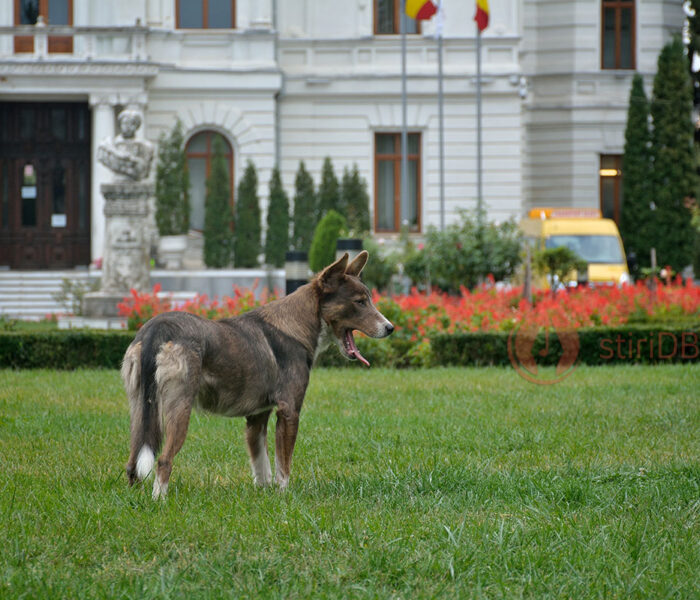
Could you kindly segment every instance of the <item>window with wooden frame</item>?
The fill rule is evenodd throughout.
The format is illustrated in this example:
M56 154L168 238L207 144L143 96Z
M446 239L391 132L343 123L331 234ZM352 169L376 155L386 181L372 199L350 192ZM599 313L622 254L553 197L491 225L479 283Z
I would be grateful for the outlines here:
M400 34L401 0L374 0L374 31L375 35L385 35ZM404 15L406 22L406 34L415 34L420 33L420 21L416 20Z
M405 222L410 232L419 232L421 228L421 175L420 133L409 133L407 161L408 165L408 186L405 206L401 206L401 133L375 133L374 226L376 232L398 232Z
M601 43L601 69L635 69L636 65L635 48L635 29L636 17L634 0L602 0Z
M224 144L224 155L228 169L231 203L233 207L234 189L233 149L227 139L218 132L206 130L198 133L191 137L186 145L186 158L190 181L190 228L201 231L204 229L206 188L206 182L211 170L211 164L214 154L214 141L218 136Z
M622 170L622 155L600 155L599 181L600 197L600 209L603 217L612 219L619 225L623 207Z
M36 25L39 16L43 17L44 23L48 25L60 25L73 26L73 0L14 0L14 25ZM48 53L73 53L73 36L48 36ZM34 36L20 36L14 36L14 53L34 53Z
M235 29L235 0L176 0L176 21L178 29Z

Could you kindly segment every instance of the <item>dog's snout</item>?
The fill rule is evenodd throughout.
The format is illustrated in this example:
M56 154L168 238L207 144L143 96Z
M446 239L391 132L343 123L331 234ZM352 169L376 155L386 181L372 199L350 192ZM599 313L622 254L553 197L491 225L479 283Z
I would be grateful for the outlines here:
M395 327L391 323L387 323L385 326L386 334L387 336L394 332Z

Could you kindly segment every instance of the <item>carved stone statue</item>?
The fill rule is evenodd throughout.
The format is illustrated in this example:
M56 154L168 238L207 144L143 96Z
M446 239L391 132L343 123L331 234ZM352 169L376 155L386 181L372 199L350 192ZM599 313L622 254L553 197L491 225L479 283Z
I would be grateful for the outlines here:
M116 174L118 180L137 181L145 179L149 173L154 153L153 145L146 140L138 140L133 137L142 123L141 115L136 111L126 109L119 114L118 121L121 133L114 138L108 138L99 144L97 152L97 159Z

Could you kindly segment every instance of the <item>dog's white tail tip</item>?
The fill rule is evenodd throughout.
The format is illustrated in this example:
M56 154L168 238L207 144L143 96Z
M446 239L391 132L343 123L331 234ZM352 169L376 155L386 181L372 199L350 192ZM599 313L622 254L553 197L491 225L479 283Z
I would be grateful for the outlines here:
M136 465L136 474L139 480L144 479L152 472L155 461L154 451L145 443L141 448L138 455Z

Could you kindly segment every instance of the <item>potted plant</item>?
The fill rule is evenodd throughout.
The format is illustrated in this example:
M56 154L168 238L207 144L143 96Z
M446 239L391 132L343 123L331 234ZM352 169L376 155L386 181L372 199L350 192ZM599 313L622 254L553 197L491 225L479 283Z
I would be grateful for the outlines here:
M189 229L190 212L189 197L189 177L184 149L184 137L182 124L178 119L169 135L162 134L159 140L155 187L156 207L155 219L159 234L158 255L159 262L169 269L181 268L183 256L187 246L187 233Z

